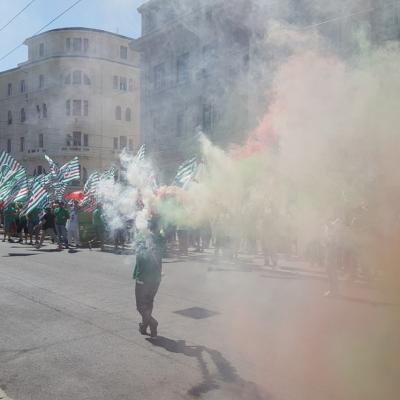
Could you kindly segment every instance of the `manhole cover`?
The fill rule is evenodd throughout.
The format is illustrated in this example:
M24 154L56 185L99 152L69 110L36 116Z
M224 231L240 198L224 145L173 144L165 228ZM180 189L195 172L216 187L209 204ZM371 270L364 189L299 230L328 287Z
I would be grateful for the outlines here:
M174 313L190 318L197 319L203 319L211 317L216 315L219 313L199 307L191 307L193 308L189 308L182 310L175 311Z

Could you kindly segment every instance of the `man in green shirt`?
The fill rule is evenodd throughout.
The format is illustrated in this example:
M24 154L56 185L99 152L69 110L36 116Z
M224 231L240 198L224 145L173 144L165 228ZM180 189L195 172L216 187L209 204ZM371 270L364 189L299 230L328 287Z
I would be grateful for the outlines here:
M94 230L95 234L95 238L91 243L95 241L99 242L102 252L104 249L104 234L105 226L102 207L101 203L98 203L96 209L93 211L92 216L92 223Z
M33 235L35 235L35 244L38 244L39 238L39 224L40 220L39 217L40 211L38 208L34 208L28 215L27 213L28 231L30 241L29 244L33 246Z
M158 321L152 316L154 300L158 290L161 281L162 265L162 257L165 241L163 236L158 226L158 220L153 217L149 224L150 234L145 236L138 234L136 249L136 263L133 274L133 277L136 281L135 289L136 305L138 311L142 317L142 321L139 325L139 330L141 334L146 335L148 326L150 329L150 334L153 338L157 336Z
M9 242L13 242L11 238L11 235L15 221L16 215L16 211L15 207L13 203L11 203L4 211L4 235L3 242L5 242L7 236Z
M56 231L58 238L58 242L59 250L62 250L64 244L66 249L69 249L68 242L66 224L69 217L69 212L64 206L63 202L58 202L54 210L55 222Z

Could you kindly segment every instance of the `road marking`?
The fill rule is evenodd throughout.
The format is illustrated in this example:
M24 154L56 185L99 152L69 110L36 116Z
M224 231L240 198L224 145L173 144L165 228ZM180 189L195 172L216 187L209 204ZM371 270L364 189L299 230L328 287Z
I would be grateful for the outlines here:
M6 393L0 388L0 400L13 400L9 397L8 397Z

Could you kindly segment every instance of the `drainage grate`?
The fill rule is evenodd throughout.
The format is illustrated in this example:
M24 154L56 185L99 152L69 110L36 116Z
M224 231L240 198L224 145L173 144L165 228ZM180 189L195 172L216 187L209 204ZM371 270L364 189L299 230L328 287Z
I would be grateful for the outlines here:
M173 312L175 313L189 318L196 319L203 319L218 315L218 312L216 312L199 307L194 307L186 309Z

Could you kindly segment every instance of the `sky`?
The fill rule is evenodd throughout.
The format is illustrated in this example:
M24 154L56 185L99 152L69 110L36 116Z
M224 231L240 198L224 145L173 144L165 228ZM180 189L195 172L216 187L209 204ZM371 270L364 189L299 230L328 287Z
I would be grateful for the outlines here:
M140 15L136 10L146 0L83 0L77 5L48 27L44 31L64 27L84 27L101 29L132 37L139 37L141 28ZM34 0L30 6L8 26L1 30L1 28L28 4L32 0L0 0L0 58L19 45L27 38L31 36L63 11L73 4L77 0ZM18 63L25 61L27 57L27 46L23 46L0 62L0 71L16 67Z

